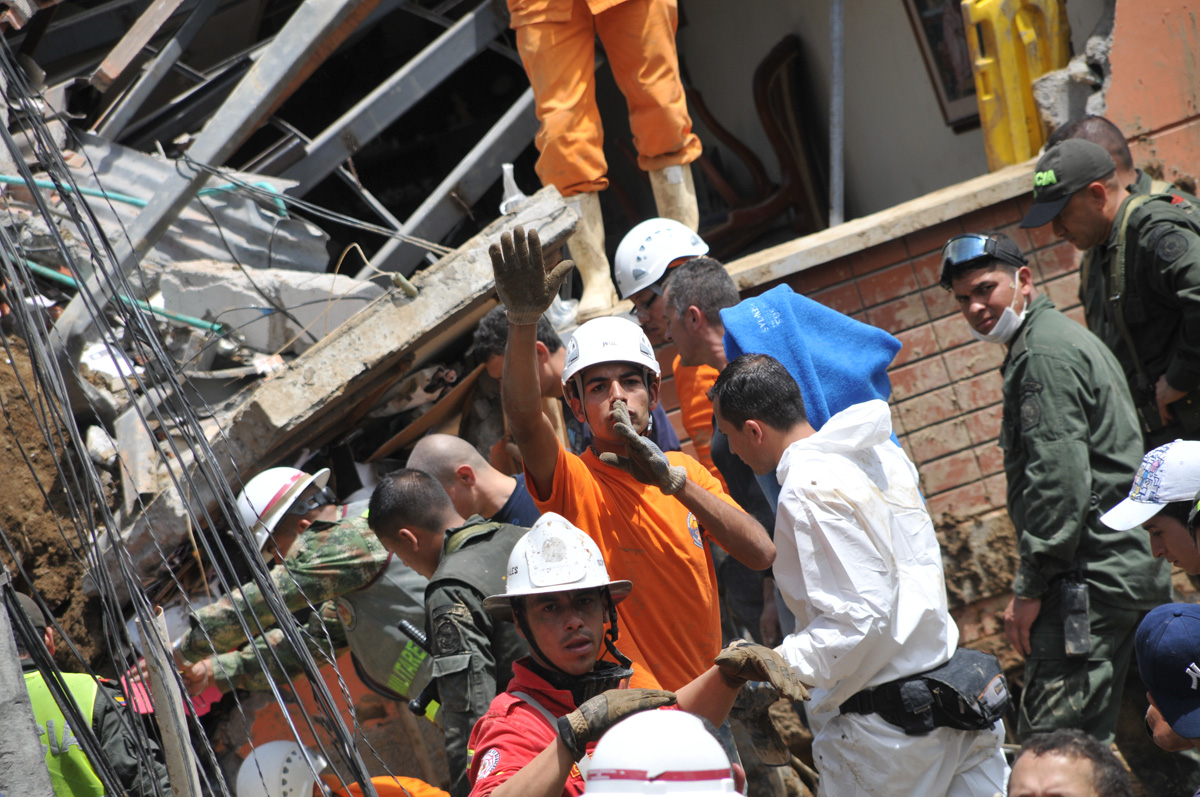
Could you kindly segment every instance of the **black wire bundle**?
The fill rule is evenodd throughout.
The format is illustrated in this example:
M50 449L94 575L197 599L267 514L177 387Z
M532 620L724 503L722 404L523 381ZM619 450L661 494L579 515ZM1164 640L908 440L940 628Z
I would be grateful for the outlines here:
M173 488L183 500L192 528L227 528L286 640L297 652L319 708L319 716L301 715L312 737L319 740L318 723L332 736L333 754L320 745L325 758L342 762L367 795L376 794L355 743L364 734L356 716L353 735L342 723L336 703L305 643L308 637L333 663L331 640L311 640L287 608L236 508L235 488L226 479L195 410L180 388L176 369L162 342L153 316L133 303L104 302L86 289L87 274L73 258L54 220L64 211L49 208L8 129L0 124L0 137L16 162L62 258L81 288L75 300L84 303L95 329L116 357L123 357L111 318L119 319L139 361L158 364L156 380L135 372L121 374L128 396L142 396L132 404L144 428L174 429L156 444L158 456L177 465L167 468ZM69 506L68 516L56 518L59 530L81 566L87 566L96 582L109 633L104 641L110 660L122 671L133 665L124 631L121 592L130 594L135 615L144 628L155 620L120 532L120 524L108 506L100 476L86 451L80 426L71 411L68 387L77 376L68 361L58 358L44 314L32 311L25 299L33 293L33 277L25 266L26 254L5 225L0 225L0 279L6 284L17 326L29 350L35 385L19 384L49 451L75 452L72 468L56 457L56 474ZM24 75L5 41L0 47L0 74L7 83L6 100L23 118L27 142L59 194L76 233L91 251L90 271L98 276L105 295L137 296L141 291L123 271L93 212L74 189L73 177L48 129ZM231 794L200 721L189 712L191 736L200 742L202 787L210 794ZM235 570L229 551L214 535L195 535L225 592L231 595L242 587L225 576ZM99 748L88 721L76 726L72 715L72 726L92 761ZM248 640L263 634L268 626L249 613L238 615L239 627ZM277 703L285 700L261 649L251 645ZM37 662L48 683L55 684L60 672L44 650ZM117 581L96 550L103 535L113 550ZM0 539L28 584L32 584L6 531L0 527ZM110 795L123 793L107 767L98 764L97 771ZM8 408L1 406L12 437L37 479L29 455L12 426ZM54 626L85 670L94 676L78 649L55 620ZM215 516L202 501L186 498L214 495L217 509ZM344 702L353 709L349 691L339 672L338 679ZM287 709L282 712L298 742L300 735ZM133 733L145 739L143 723L131 722ZM1 339L11 361L14 353L7 334ZM238 709L249 737L249 722L239 700ZM268 653L280 671L284 670L273 647ZM156 539L152 541L164 563L168 558ZM74 703L59 701L66 715ZM49 503L46 487L38 481L38 488ZM41 596L34 595L40 606L47 608ZM182 595L187 593L171 574ZM286 686L296 689L285 673Z

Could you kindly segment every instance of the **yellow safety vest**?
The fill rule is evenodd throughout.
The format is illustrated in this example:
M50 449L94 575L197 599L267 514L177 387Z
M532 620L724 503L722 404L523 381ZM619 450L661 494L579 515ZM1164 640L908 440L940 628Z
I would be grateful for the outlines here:
M25 680L42 743L46 750L46 761L56 797L105 797L105 789L81 747L40 672L25 672ZM63 673L62 678L71 696L78 706L82 715L90 720L99 686L90 675Z

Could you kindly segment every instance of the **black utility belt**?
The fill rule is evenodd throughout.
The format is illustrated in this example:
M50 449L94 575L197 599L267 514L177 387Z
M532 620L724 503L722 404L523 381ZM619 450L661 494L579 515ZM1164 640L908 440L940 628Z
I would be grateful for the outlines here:
M959 647L947 663L924 673L903 678L859 691L841 704L840 713L878 714L886 721L903 729L906 735L918 736L926 734L938 727L949 727L973 732L990 728L1005 714L1009 698L1005 676L995 655Z

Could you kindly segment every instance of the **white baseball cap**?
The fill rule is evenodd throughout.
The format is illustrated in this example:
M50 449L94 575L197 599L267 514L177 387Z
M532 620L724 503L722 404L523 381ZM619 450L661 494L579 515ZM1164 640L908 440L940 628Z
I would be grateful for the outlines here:
M1101 517L1103 523L1116 530L1128 530L1145 522L1157 514L1169 503L1192 500L1200 487L1200 442L1177 440L1154 449L1145 455L1136 474L1128 497Z

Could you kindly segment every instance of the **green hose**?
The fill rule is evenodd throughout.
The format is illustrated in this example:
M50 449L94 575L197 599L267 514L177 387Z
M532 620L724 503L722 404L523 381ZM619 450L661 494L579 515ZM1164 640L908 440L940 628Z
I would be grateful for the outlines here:
M143 301L118 295L117 299L126 305L134 305L148 312L200 329L222 335L229 331L228 325L218 322L212 322L173 312L153 306ZM37 275L68 288L78 289L78 284L74 278L54 270L26 260L25 265Z

